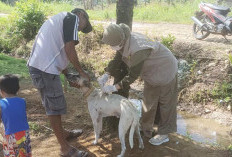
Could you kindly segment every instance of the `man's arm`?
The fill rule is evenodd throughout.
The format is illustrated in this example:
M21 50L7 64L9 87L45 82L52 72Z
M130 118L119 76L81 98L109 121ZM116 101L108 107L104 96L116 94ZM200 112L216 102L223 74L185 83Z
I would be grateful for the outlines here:
M79 73L82 76L88 80L90 80L89 76L85 73L80 64L77 53L75 49L75 41L70 41L66 43L65 44L65 48L64 46L66 54L69 60L74 67ZM65 69L63 72L64 74L68 72Z
M63 30L65 46L64 48L67 56L69 60L74 67L79 73L82 76L88 80L89 80L89 76L85 73L81 67L80 62L79 62L77 53L75 49L75 45L79 42L78 33L78 28L79 20L77 16L73 14L69 13L67 13L67 14L63 21ZM66 74L67 74L67 70L65 70L61 73Z
M122 80L122 81L119 82L117 86L116 84L116 88L119 89L124 89L122 88L128 89L130 85L131 84L139 77L144 63L144 61L141 61L141 62L133 67L132 66L129 70L128 76L127 74Z
M149 56L151 52L151 49L145 49L147 50L143 50L136 52L136 53L131 59L132 66L133 67L129 68L129 71L128 75L127 75L122 79L118 85L116 85L116 88L119 89L125 88L129 88L130 84L131 84L139 77L143 67L144 62Z

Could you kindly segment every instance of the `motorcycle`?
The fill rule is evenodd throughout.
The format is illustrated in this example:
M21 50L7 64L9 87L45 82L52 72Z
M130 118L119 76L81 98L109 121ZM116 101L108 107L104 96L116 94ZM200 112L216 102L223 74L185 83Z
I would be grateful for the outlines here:
M227 17L227 14L231 11L230 8L216 5L208 3L201 2L199 5L199 7L200 11L195 12L195 16L191 17L194 22L193 29L193 33L195 38L200 40L204 39L210 35L210 33L215 34L219 34L221 35L228 41L226 37L227 36L231 36L232 34L232 17Z

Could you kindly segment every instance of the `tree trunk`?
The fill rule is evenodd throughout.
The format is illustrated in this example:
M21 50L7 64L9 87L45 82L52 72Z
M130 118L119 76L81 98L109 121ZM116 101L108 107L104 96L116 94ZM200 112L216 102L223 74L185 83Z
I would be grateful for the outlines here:
M107 0L107 5L109 6L111 4L111 0Z
M132 30L133 13L134 4L134 0L117 0L116 9L117 20L116 21L117 24L123 23L128 25L131 29Z
M104 0L102 0L102 11L104 8Z
M94 8L94 0L90 0L91 10L95 9Z
M133 12L134 4L134 0L117 0L116 9L117 20L116 21L117 24L123 23L128 25L131 29L132 30ZM105 117L103 121L103 125L107 127L106 128L109 132L113 132L118 130L119 118L115 117ZM119 92L118 94L120 94ZM122 94L124 93L120 93ZM125 95L121 95L123 96Z
M85 2L86 0L81 1L83 2L84 10L88 9L86 7L86 3Z

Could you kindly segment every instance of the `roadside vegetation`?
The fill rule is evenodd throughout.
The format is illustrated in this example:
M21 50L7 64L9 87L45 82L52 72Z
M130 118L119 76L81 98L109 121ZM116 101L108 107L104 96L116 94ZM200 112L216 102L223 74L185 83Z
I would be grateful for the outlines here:
M160 22L164 22L179 23L188 24L192 22L190 17L193 16L195 11L198 10L198 5L202 0L186 0L185 2L177 1L169 4L166 2L155 0L150 0L150 2L145 5L144 1L138 0L138 4L134 7L134 13L133 17L134 21L147 22L153 22L151 23ZM50 16L63 11L71 11L74 7L78 7L83 8L83 4L78 1L46 1L42 3L46 11L44 12ZM104 4L102 10L102 6L97 6L93 9L86 10L88 11L91 20L116 20L116 3L110 4ZM0 1L0 13L11 13L14 9L15 5L8 5ZM205 0L204 2L215 2L215 0Z
M13 11L14 7L5 3L4 4L1 0L0 2L0 13L9 14Z

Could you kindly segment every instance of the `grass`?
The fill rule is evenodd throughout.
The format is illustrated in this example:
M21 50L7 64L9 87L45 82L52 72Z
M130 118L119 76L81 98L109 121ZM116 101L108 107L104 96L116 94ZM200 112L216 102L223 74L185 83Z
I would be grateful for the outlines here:
M24 59L20 59L6 55L7 54L0 53L0 77L1 75L10 74L8 73L13 74L20 75L20 77L27 79L31 78L29 76L29 74L28 69L26 65L27 61ZM62 83L64 82L64 75L60 75Z
M8 56L4 54L0 53L0 75L3 75L11 73L12 74L17 74L24 78L28 78L29 76L28 69L26 65L26 60L22 59L19 59Z
M14 9L15 8L11 6L4 3L0 1L0 13L4 13L7 14L11 13Z
M231 143L228 147L228 151L229 149L232 153L232 145Z
M230 102L232 99L232 93L231 95L232 87L232 82L223 81L222 83L217 83L216 82L215 87L211 92L212 98L216 100L218 100L218 102L221 100L226 103Z

